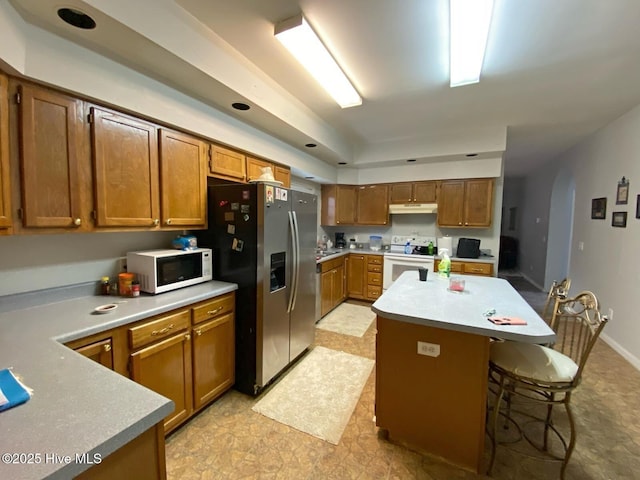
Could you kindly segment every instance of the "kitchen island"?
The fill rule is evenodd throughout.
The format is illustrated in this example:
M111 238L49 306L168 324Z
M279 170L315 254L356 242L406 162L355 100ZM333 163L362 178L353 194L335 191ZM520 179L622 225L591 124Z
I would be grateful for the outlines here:
M0 453L6 456L0 464L0 478L33 479L103 478L164 478L164 442L163 419L175 408L172 401L96 363L66 347L65 343L237 290L237 284L212 281L157 295L145 295L135 298L106 297L89 294L76 297L69 293L69 287L0 300L0 368L11 368L34 393L28 402L0 413L1 426ZM128 462L129 470L112 470L110 475L101 476L94 470L115 463L124 464ZM115 301L119 307L107 314L96 314L95 307Z
M419 281L417 271L404 272L373 305L372 309L377 315L376 360L376 424L388 432L390 440L419 451L437 455L451 462L476 472L481 471L484 446L490 337L534 343L546 343L555 340L555 333L505 280L493 277L458 275L466 281L465 291L460 293L448 291L448 280L430 272L426 282ZM520 317L526 321L527 325L499 326L489 322L484 313L495 309L495 315Z

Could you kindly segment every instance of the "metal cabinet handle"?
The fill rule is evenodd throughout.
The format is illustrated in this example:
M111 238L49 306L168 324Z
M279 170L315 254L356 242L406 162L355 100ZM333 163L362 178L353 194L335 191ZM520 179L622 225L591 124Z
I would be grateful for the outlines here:
M195 332L197 336L201 336L202 334L202 333L201 329L197 329L196 331L195 329Z
M156 226L158 226L160 223L159 219L154 219L153 221L153 225Z
M170 218L166 220L166 224L169 225L173 224L172 223L172 221Z
M112 348L110 344L105 344L104 346L103 344L103 349L106 353L107 352L111 351L111 347Z
M221 306L211 310L207 311L208 316L209 315L213 315L219 312L220 311L222 311L224 307L222 306Z
M81 218L76 218L73 220L73 224L76 226L80 226L82 223L82 222Z
M191 339L191 335L188 333L186 334L185 335L185 340L189 340Z
M170 324L170 325L166 327L159 330L153 330L151 333L152 336L162 335L167 333L174 328L174 324Z

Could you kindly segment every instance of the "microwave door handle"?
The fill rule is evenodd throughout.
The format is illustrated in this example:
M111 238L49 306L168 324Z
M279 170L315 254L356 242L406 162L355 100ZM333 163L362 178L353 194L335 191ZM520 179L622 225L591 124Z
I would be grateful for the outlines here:
M295 211L293 211L294 228L295 262L294 266L295 270L295 280L293 297L292 310L294 310L297 299L298 290L299 288L300 266L300 238L298 226L297 215Z
M294 299L294 295L296 279L296 270L295 265L296 253L295 238L294 221L292 211L288 211L289 223L289 230L291 238L291 256L292 254L291 262L292 266L291 273L291 279L290 292L287 310L287 313L290 313L293 309Z

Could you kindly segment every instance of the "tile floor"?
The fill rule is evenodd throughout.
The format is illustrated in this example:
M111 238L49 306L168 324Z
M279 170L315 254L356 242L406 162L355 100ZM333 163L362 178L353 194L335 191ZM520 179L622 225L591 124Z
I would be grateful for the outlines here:
M169 480L188 479L413 479L440 480L490 478L468 472L427 455L423 455L389 443L380 435L373 421L375 369L369 378L339 445L335 446L269 419L251 410L256 400L232 390L167 439L167 472ZM567 469L566 479L640 479L640 423L636 413L640 411L640 373L601 340L593 351L582 382L571 401L577 418L578 439L575 451ZM502 447L498 452L493 479L559 479L559 464L530 458ZM316 344L375 359L375 323L361 339L316 329ZM545 293L533 294L528 291L527 300L538 305L544 304Z

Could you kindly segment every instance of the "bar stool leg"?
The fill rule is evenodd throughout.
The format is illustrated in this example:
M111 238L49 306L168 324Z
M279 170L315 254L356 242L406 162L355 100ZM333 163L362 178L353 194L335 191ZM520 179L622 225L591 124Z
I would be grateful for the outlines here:
M505 392L505 380L504 376L500 376L500 381L498 394L497 394L492 417L490 434L491 438L491 454L487 471L487 475L491 475L495 460L497 444L496 436L497 430L498 417L500 409L501 402Z

